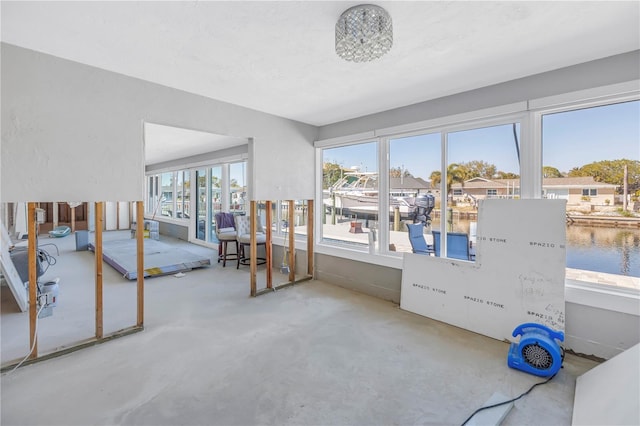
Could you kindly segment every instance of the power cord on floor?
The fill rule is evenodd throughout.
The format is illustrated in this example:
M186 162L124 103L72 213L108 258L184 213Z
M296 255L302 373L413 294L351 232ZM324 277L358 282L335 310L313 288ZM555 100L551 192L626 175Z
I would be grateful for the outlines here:
M536 383L529 388L528 390L517 397L512 399L494 404L487 406L482 407L473 412L460 426L465 426L475 415L481 411L511 403L516 401L528 394L536 387L547 383L553 379L557 374L557 373L542 382ZM562 348L562 353L561 358L563 363L565 354L564 348Z
M42 303L40 308L37 313L36 316L34 335L34 340L31 348L29 352L11 371L6 374L9 375L11 374L16 370L30 357L34 350L37 342L38 332L38 323L39 323L38 319L39 315L44 307L46 306L46 303Z

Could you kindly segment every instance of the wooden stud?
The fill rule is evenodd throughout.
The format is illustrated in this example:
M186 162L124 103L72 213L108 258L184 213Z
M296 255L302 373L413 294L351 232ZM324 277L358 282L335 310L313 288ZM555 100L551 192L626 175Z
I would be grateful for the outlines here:
M28 205L28 253L28 269L29 291L29 317L30 343L29 347L33 349L29 358L33 359L37 358L38 349L37 346L36 325L37 317L37 283L36 260L37 253L36 218L36 203L29 202Z
M292 282L295 280L295 255L294 257L295 249L295 228L294 224L295 220L295 215L294 206L295 208L294 200L288 200L288 207L289 211L288 213L289 241L289 268L290 266L289 275L289 281Z
M137 326L142 327L144 322L144 228L143 201L136 201L136 220L137 224L136 228L137 250Z
M96 202L95 205L95 335L96 339L101 339L103 336L103 240L102 236L103 228L103 202Z
M265 204L266 212L266 216L265 220L266 224L266 244L265 248L266 256L266 288L271 289L273 288L273 280L272 265L273 261L272 256L272 202L267 200Z
M310 200L306 201L308 206L307 221L307 274L313 277L314 271L314 254L313 250L314 244L314 200Z
M251 296L254 297L256 296L257 286L257 248L256 233L257 229L256 225L257 221L257 212L256 201L252 200L250 203L250 213L249 211L250 219L250 272L251 292Z
M71 217L71 231L74 232L75 232L75 207L73 207L69 206L71 213L70 211Z
M54 230L59 224L59 205L57 202L53 202L52 205L52 214L53 218L52 219L52 224Z

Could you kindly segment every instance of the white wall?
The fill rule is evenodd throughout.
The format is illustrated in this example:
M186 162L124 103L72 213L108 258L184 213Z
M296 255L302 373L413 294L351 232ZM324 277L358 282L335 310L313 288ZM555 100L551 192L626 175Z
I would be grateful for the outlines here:
M1 200L5 202L78 200L89 201L117 200L126 201L143 200L144 191L143 121L239 137L253 138L254 146L249 159L254 165L254 199L309 199L314 197L313 167L315 163L312 143L318 134L315 127L92 67L2 43L2 97Z
M320 127L318 140L322 140L417 122L494 107L560 94L636 80L640 79L640 50L556 70L445 97Z

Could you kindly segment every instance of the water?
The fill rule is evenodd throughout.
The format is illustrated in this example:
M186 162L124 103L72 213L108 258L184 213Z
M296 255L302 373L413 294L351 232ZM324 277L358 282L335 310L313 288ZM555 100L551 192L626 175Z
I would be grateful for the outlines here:
M640 230L632 229L583 226L567 225L567 267L628 276L640 277Z
M568 225L566 229L566 264L567 268L579 269L627 276L640 277L640 230L629 228L616 228L575 225ZM453 232L460 232L469 233L470 222L466 220L455 220ZM439 219L435 219L432 223L432 227L436 229L439 227Z
M640 230L628 228L616 228L575 225L568 225L566 229L566 266L570 268L587 270L627 276L640 277ZM469 232L469 221L455 221L454 232Z

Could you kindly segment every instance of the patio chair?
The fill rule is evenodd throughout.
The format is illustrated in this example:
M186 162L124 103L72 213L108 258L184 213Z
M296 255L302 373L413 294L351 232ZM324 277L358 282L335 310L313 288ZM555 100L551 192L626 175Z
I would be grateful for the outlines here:
M461 233L447 232L447 257L449 258L465 260L470 260L469 249L469 236L465 233ZM432 231L433 236L435 256L440 257L440 231Z
M423 223L417 223L415 224L407 224L409 240L411 244L413 253L420 254L429 255L433 252L432 248L426 242L424 235L424 227Z

